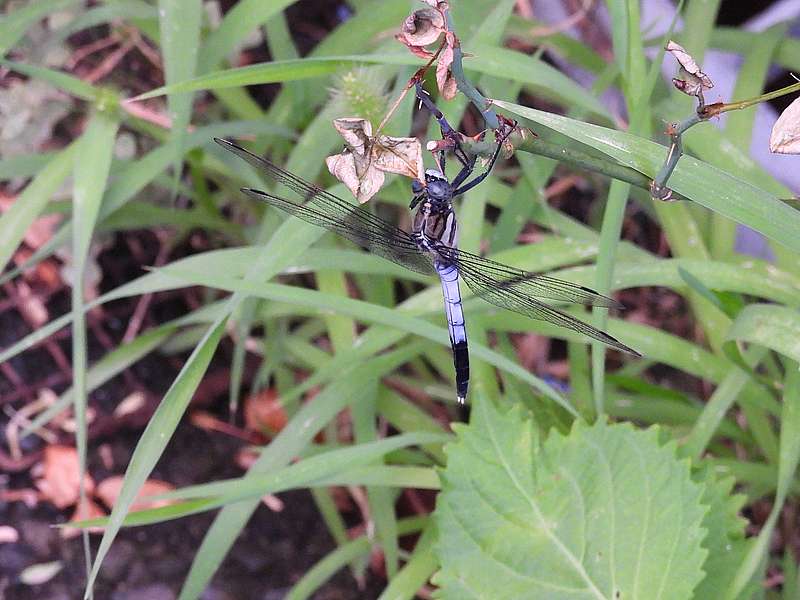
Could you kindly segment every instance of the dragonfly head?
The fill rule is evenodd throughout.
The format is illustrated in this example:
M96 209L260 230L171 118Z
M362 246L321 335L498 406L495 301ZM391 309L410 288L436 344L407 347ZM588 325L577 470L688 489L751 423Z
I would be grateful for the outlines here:
M434 169L428 169L425 173L427 194L430 201L435 204L449 202L452 198L452 187L442 172Z

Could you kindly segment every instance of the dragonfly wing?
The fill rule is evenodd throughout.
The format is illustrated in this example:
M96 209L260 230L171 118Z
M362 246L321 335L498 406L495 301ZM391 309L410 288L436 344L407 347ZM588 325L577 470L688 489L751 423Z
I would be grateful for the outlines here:
M273 195L263 191L242 187L243 192L255 199L266 202L288 213L314 225L325 228L346 238L373 253L414 271L424 274L434 274L433 262L427 254L423 254L408 234L373 215L361 207L350 205L350 212L335 217L318 209L313 201L305 204L299 204L282 197Z
M472 291L483 299L499 307L511 310L537 320L548 322L580 333L614 348L639 357L640 354L610 335L559 310L545 304L512 288L492 290L486 287L484 283L475 279L472 273L459 273Z
M459 274L475 295L495 305L524 315L534 319L551 323L580 333L624 352L639 356L637 352L606 333L563 312L547 305L534 298L534 294L543 297L569 302L598 306L617 306L616 302L589 289L555 279L521 271L481 257L452 248L441 247L436 249L439 255L457 265Z
M596 292L586 287L536 273L523 271L483 257L453 248L447 248L441 250L453 263L457 264L461 275L465 278L469 275L471 279L470 287L477 296L484 297L491 292L497 297L507 293L511 303L518 295L545 298L568 303L611 308L624 308L619 302Z
M242 158L272 179L295 192L303 200L295 201L255 189L243 188L243 192L254 198L268 203L288 213L315 225L328 229L352 241L370 251L409 269L425 274L435 274L431 258L422 252L409 234L366 210L326 191L230 142L214 138L222 147Z

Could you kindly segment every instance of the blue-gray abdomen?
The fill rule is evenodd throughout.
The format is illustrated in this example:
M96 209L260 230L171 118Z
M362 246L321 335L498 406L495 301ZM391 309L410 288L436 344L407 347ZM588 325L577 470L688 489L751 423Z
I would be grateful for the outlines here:
M469 363L466 330L461 297L458 281L458 271L456 266L436 261L434 265L441 279L445 310L453 353L456 376L456 385L458 401L464 403L468 388L469 374Z

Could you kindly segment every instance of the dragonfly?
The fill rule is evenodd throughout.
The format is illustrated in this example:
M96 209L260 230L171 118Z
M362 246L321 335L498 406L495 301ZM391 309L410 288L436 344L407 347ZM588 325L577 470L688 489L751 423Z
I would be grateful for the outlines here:
M457 248L457 224L451 201L481 181L489 171L468 181L475 161L470 159L451 183L440 170L430 169L425 172L425 185L417 181L411 187L415 194L410 205L416 209L411 233L406 232L362 207L347 201L252 153L230 141L214 138L219 145L247 162L269 178L292 191L294 198L288 198L253 188L240 188L243 193L312 224L325 228L353 242L368 251L416 272L440 277L456 376L456 394L458 403L462 405L466 402L469 379L469 360L466 327L458 278L463 280L475 295L499 307L572 330L624 352L638 356L637 352L608 334L538 299L609 308L622 308L621 304L586 287L543 275L524 271Z

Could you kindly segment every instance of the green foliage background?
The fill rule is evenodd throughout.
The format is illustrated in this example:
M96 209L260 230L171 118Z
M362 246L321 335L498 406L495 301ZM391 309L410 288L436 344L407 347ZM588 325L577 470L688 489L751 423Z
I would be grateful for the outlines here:
M588 226L546 204L542 191L557 164L551 158L519 151L520 176L510 185L496 176L469 193L459 209L462 245L514 266L544 272L607 292L638 286L665 286L686 297L705 343L680 339L662 330L598 313L594 321L645 356L607 374L604 349L558 329L468 300L473 372L473 423L452 437L428 414L382 382L387 374L450 402L452 367L438 284L351 248L319 229L250 204L235 190L242 184L264 187L255 174L215 149L210 138L255 135L254 147L310 181L320 176L325 158L340 144L329 121L348 112L376 112L387 88L394 99L420 62L388 36L418 4L384 0L352 0L355 13L302 59L292 43L283 11L290 0L242 0L213 28L196 0L98 2L55 31L55 40L101 23L129 23L161 51L167 86L146 96L165 96L174 128L164 131L129 111L121 93L34 62L11 62L26 53L26 33L54 11L78 9L78 0L24 4L0 21L0 47L5 67L69 94L89 119L79 138L61 150L0 159L2 178L31 177L14 205L0 217L0 263L7 264L36 217L55 209L51 201L67 184L66 219L57 234L28 261L31 266L64 246L71 247L76 281L81 282L90 244L99 232L172 225L180 238L196 227L220 234L233 246L174 261L88 303L75 284L70 312L0 352L5 361L64 327L72 327L74 384L26 433L73 405L78 419L78 448L86 456L85 411L88 393L150 352L192 351L137 445L93 565L88 590L120 526L160 521L222 506L198 551L179 598L197 599L264 493L308 486L339 547L295 586L289 598L306 598L338 568L364 569L373 543L384 551L389 579L383 598L411 597L435 573L442 598L796 598L800 590L793 556L769 553L769 541L785 502L793 502L800 435L800 313L800 213L779 199L793 195L747 156L753 125L752 110L732 115L725 129L699 125L684 138L687 150L669 184L692 203L653 204L645 191L618 180L598 184L603 219ZM542 60L504 46L510 36L530 41L531 24L512 14L514 2L452 1L452 12L465 52L467 73L507 115L522 119L545 140L589 153L610 169L623 165L652 178L666 155L658 137L665 119L683 119L692 109L686 98L668 91L645 51L664 42L642 39L637 1L610 2L615 58L609 65L583 44L558 33L536 41L599 77L593 90L586 91ZM265 332L256 387L273 378L291 419L242 479L177 490L175 506L128 515L131 504L169 441L224 334L236 332L230 399L235 406L243 374L246 338L257 325ZM87 363L84 312L113 299L198 285L229 293L200 309L145 333L92 364ZM770 64L800 72L800 43L778 26L760 35L713 26L719 2L688 2L680 41L699 59L707 47L741 52L744 62L735 95L742 99L761 93ZM518 364L509 335L520 330L568 339L570 393L557 391ZM327 488L339 484L365 485L376 536L349 540ZM624 209L630 201L659 221L673 255L663 259L619 239ZM402 487L430 489L443 489L435 515L400 520L393 505ZM658 363L716 386L707 400L650 382L644 371ZM264 28L273 62L234 69L227 58L257 26ZM736 222L763 233L776 257L774 265L734 252ZM354 444L340 449L313 441L345 407L353 414ZM134 160L110 161L122 127L148 140L149 151ZM597 96L612 85L624 93L631 124L620 131ZM745 539L741 507L768 498L773 510L757 536ZM407 185L395 180L380 197L401 223L406 217ZM257 105L242 86L267 83L285 84L267 110ZM562 106L564 117L519 104L522 91ZM513 243L526 221L549 231L535 246ZM386 132L407 136L412 108L410 98L401 107ZM783 591L765 591L759 584L768 568L783 571ZM150 201L153 190L192 198L189 208ZM451 122L458 122L467 102L462 96L442 106ZM422 532L410 556L400 552L399 536ZM395 282L428 286L399 302ZM212 108L194 114L192 101L198 92L208 92ZM379 441L378 416L402 434ZM222 215L229 205L256 224L245 226ZM314 274L316 289L291 284L296 274ZM357 282L362 298L347 297L346 277ZM299 385L292 376L300 368L313 374ZM313 343L322 335L330 340L330 352ZM314 386L322 390L308 402L299 401ZM484 218L490 206L500 214L493 224ZM5 272L4 282L19 275L20 268ZM303 321L289 332L289 318Z

